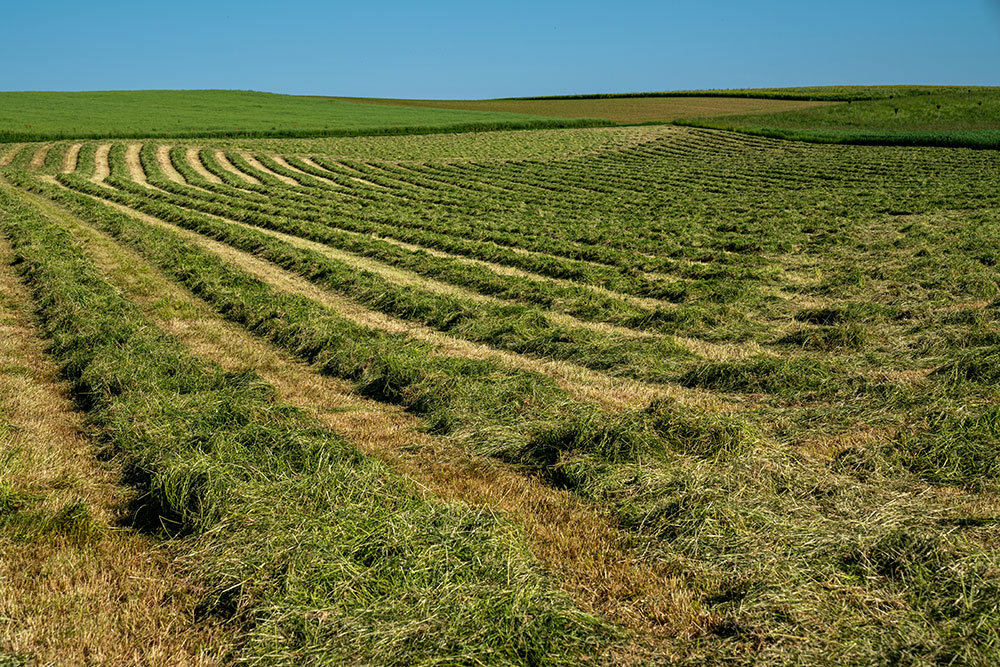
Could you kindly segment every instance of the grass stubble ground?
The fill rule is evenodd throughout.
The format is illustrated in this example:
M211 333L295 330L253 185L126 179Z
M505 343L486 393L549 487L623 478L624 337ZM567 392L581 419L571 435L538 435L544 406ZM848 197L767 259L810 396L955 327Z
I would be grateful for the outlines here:
M146 472L132 483L167 530L140 539L174 560L169 573L213 612L183 619L197 633L206 618L234 632L230 655L258 662L504 663L621 662L768 664L995 664L999 654L997 322L995 154L940 148L810 146L707 130L600 128L566 131L482 135L498 159L471 157L465 136L172 143L175 148L137 143L62 143L16 151L8 165L2 223L46 338L87 418L89 438ZM162 348L181 370L181 382L158 368L126 367L144 379L140 392L101 356L123 354L85 333L102 327L128 349ZM608 363L560 358L560 338L595 346L608 333L631 341L601 349ZM195 411L225 394L251 406L214 421L210 438ZM347 473L387 491L315 495ZM379 277L381 298L336 277L340 270ZM468 324L492 307L510 315L487 333ZM113 388L81 403L80 386L89 373ZM317 510L308 520L274 510L276 497ZM669 355L653 357L636 333L671 343ZM113 305L126 314L126 334L98 312ZM520 597L495 577L497 561L519 581ZM489 620L495 633L450 618L452 612ZM74 305L87 290L101 295L95 314ZM316 457L332 450L348 464L316 467ZM142 416L138 424L118 419L119 406ZM641 381L620 374L628 366L648 369ZM368 598L340 599L354 585ZM172 407L153 411L150 395Z

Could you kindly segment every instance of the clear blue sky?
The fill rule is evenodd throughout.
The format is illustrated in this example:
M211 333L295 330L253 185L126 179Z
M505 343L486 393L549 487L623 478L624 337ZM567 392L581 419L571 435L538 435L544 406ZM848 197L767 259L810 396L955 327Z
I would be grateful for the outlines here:
M173 2L109 1L89 3L60 0L45 2L8 2L0 14L0 90L247 89L284 93L429 98L476 98L523 95L802 85L919 83L1000 85L1000 0L845 0L818 2L811 0L725 0L709 3L633 0L465 2L450 1L350 3L297 0Z

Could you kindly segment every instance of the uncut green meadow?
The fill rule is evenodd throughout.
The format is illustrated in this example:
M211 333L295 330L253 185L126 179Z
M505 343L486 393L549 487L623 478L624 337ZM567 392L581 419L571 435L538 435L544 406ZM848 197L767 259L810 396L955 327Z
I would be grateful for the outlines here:
M205 556L192 569L210 591L206 607L240 627L236 659L259 664L616 664L625 648L643 647L642 662L669 664L992 665L1000 660L1000 275L1000 153L966 148L806 144L701 127L601 127L382 137L83 141L75 165L63 163L72 141L55 142L37 165L37 143L11 148L12 161L0 171L0 232L12 247L53 358L60 363L104 453L128 459L148 500L135 515L148 525L173 527L157 538ZM531 555L517 518L429 497L402 475L283 402L253 372L226 374L155 327L107 282L70 232L32 203L39 197L128 249L225 319L369 398L407 409L431 432L489 463L533 476L593 507L629 537L628 556L667 567L691 590L699 620L668 636L643 636L581 609L562 591L558 576ZM366 311L497 353L473 360L404 333L361 324L328 306L284 291L181 234L182 229L285 271ZM624 405L589 398L527 362L582 369L622 389L640 387L654 397ZM341 257L291 242L294 236L369 262L364 270ZM146 185L136 182L125 153L136 142ZM100 144L110 144L108 177L94 179ZM894 102L879 98L867 123L874 127ZM182 182L174 181L159 159L161 144ZM937 98L929 93L913 114L929 114ZM834 105L800 112L842 118ZM969 113L954 130L981 130ZM187 159L192 145L210 179Z
M555 120L527 114L512 114L457 110L424 110L402 107L384 107L375 111L369 106L335 99L244 91L213 90L167 91L142 91L68 92L0 92L0 142L48 140L66 138L143 137L309 136L359 135L481 130L508 128L581 125L581 121L568 119Z

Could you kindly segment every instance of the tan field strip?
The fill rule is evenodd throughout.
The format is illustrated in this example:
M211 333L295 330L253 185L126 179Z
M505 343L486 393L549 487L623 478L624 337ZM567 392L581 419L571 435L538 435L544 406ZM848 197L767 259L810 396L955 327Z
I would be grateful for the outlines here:
M125 154L125 159L130 178L137 183L145 187L150 187L147 181L145 173L141 163L140 154L142 145L135 143L127 146Z
M221 167L241 179L250 184L257 185L261 185L260 181L254 177L240 170L230 162L225 153L221 150L215 150L215 157Z
M436 498L465 502L507 514L523 526L534 554L556 574L562 586L582 606L638 632L646 650L655 639L696 633L708 620L681 579L662 563L638 555L604 513L566 492L551 488L532 476L525 476L490 460L470 456L456 445L423 432L420 419L399 408L358 396L347 382L324 376L227 321L128 249L46 202L41 204L70 229L110 280L162 327L199 354L231 370L252 369L276 387L282 399L310 411L361 450L381 458Z
M259 162L253 155L248 152L241 152L240 154L247 163L253 168L278 180L287 185L297 187L301 185L298 182L287 176L274 172Z
M186 151L186 158L188 163L194 171L211 183L216 184L222 184L223 182L219 177L213 174L206 169L201 161L199 154L200 147L189 147Z
M623 123L663 122L686 118L707 118L731 115L775 113L836 104L826 101L780 100L730 97L706 96L608 98L588 99L543 99L539 100L513 99L481 100L424 100L356 98L334 98L361 103L499 112L508 112L571 118L600 118Z
M103 183L110 174L110 169L108 157L111 148L111 144L102 144L97 147L95 155L95 168L90 180L96 183Z
M177 183L187 185L184 177L176 170L171 161L169 153L172 147L168 145L159 145L156 151L157 161L160 169L168 179Z
M323 182L338 188L344 188L344 186L330 179L308 173L288 163L284 157L276 155L269 155L270 158L283 167L297 173L312 179Z
M37 148L28 166L29 170L38 170L42 168L44 164L47 155L53 146L50 142L42 145Z
M118 472L95 461L90 443L82 436L82 417L73 410L64 385L58 381L58 367L45 357L30 311L30 298L13 274L9 246L0 236L0 450L7 455L0 467L2 477L12 473L13 490L41 499L27 508L50 513L79 502L91 512L93 529L83 537L71 539L27 528L19 535L0 531L0 650L31 655L33 665L99 664L190 665L216 665L228 641L222 629L208 620L195 624L196 589L171 566L168 554L146 537L114 526L131 491L115 483Z
M22 144L14 144L2 154L0 154L0 167L4 167L10 164L19 153L25 145Z
M83 144L77 143L69 146L64 156L61 169L63 173L72 173L76 171L77 167L79 153Z
M349 179L362 184L384 190L390 190L387 186L382 185L365 179L360 176L353 176L347 175ZM314 168L322 170L331 171L317 163L309 157L298 157L302 162ZM336 163L344 169L356 173L360 173L348 167L339 163Z

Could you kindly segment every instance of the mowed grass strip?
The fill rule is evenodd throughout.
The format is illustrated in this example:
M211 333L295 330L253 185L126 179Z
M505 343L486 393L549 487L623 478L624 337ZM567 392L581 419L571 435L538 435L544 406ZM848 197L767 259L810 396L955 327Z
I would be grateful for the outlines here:
M45 356L31 313L31 300L16 279L8 243L0 237L0 515L0 663L7 664L100 664L213 665L224 659L230 639L224 626L210 619L195 620L202 592L171 563L170 553L145 536L118 525L132 491L115 481L121 471L109 463L97 463L94 444L85 438L81 416L74 411L55 364Z
M14 197L2 192L3 227L37 303L44 331L108 453L122 457L144 494L133 507L138 522L173 533L190 554L189 563L212 590L205 607L241 621L246 632L237 648L245 659L284 663L333 660L354 664L412 664L416 662L573 664L596 648L604 634L598 621L576 609L539 574L517 531L481 511L422 498L411 485L304 414L278 401L273 390L250 373L230 374L189 354L173 339L158 330L101 278L68 235Z
M106 278L158 325L198 354L235 373L249 367L274 386L283 400L306 410L364 452L377 456L414 481L426 492L442 499L466 502L491 512L502 512L523 527L532 553L558 576L558 582L578 604L634 632L610 649L612 654L651 655L673 637L697 634L710 621L687 584L677 578L673 567L645 551L627 534L615 528L606 513L569 493L547 486L542 479L473 455L450 440L425 433L419 418L391 405L360 396L348 382L324 375L223 319L205 303L187 293L142 258L38 196L31 195L33 204L74 234Z

